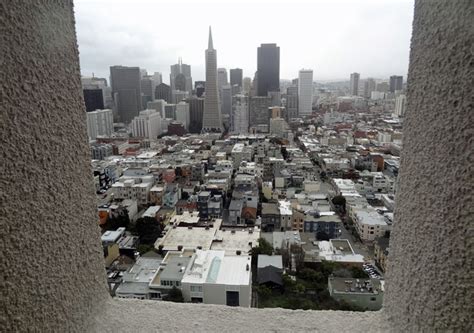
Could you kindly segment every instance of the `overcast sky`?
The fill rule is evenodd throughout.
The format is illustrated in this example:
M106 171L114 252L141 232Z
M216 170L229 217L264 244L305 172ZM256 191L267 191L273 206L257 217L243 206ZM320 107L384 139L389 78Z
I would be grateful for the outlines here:
M277 43L280 48L280 79L291 79L298 76L298 70L302 68L314 69L314 80L348 79L351 72L361 72L361 78L371 77L382 78L395 74L406 76L408 68L409 47L413 14L413 0L340 0L284 1L273 0L209 1L165 1L75 0L76 25L82 74L88 76L92 75L109 78L109 67L113 65L138 66L150 72L161 71L165 82L169 82L170 65L175 64L180 56L184 62L191 65L193 80L204 80L204 52L207 46L208 26L212 26L214 46L217 50L218 67L233 68L242 68L245 76L253 77L257 63L257 47L262 43Z

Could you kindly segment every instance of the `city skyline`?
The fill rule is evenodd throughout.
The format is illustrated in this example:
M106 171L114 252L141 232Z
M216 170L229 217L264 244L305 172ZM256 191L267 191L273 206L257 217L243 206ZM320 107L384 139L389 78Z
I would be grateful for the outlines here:
M298 71L303 68L313 68L315 81L347 80L347 74L355 71L361 73L361 80L368 77L385 78L395 74L406 76L407 70L413 5L412 1L386 1L382 3L371 1L352 3L341 1L318 1L314 4L302 1L294 6L285 6L279 1L268 7L268 0L255 3L244 1L232 7L232 18L243 17L237 22L247 22L247 24L228 25L230 7L214 2L197 5L186 1L153 3L143 0L135 6L104 1L99 3L83 0L75 3L78 42L80 53L81 71L83 75L109 78L109 67L114 65L135 66L147 69L148 73L159 72L163 74L164 82L168 82L170 64L175 64L180 57L193 68L193 80L203 80L205 76L205 65L202 59L202 45L206 44L208 26L212 25L215 31L214 40L221 45L218 68L242 68L244 77L253 77L257 67L257 48L263 43L276 43L281 49L280 79L292 79L298 77ZM276 17L285 17L283 24L274 29L269 28L255 35L254 25L271 27ZM175 16L164 15L163 11L180 13L183 25L174 24ZM200 13L199 20L194 19L196 12ZM237 44L240 52L235 52Z

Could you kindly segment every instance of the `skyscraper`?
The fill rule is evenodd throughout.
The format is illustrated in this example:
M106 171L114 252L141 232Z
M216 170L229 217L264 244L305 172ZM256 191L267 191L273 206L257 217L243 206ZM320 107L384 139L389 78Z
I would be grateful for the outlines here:
M113 115L112 110L108 109L98 110L87 112L87 132L90 140L95 140L99 136L106 136L108 137L112 135L113 131Z
M218 88L219 92L222 92L223 85L224 86L228 84L228 80L227 71L225 68L218 68L217 71L217 76Z
M178 59L178 64L171 65L170 70L171 68L170 77L170 85L172 91L176 90L187 91L191 96L192 92L192 84L191 69L191 65L183 64L181 58Z
M236 95L232 97L232 109L231 128L233 133L238 134L247 134L249 127L249 97L245 95Z
M356 96L358 95L359 83L360 74L355 72L350 75L350 94L354 96Z
M369 98L371 97L371 93L376 90L376 83L374 79L372 78L367 78L364 84L364 97Z
M218 133L222 132L222 117L220 107L219 96L217 82L217 53L213 46L211 27L209 27L209 35L208 48L205 52L206 64L206 85L205 101L203 119L203 125L202 132L211 132Z
M257 96L267 96L268 91L279 91L280 69L280 48L274 43L270 44L262 44L258 47L257 58L257 67L258 77Z
M298 84L298 112L300 117L307 116L312 114L312 110L313 88L312 86L313 82L313 70L308 70L303 69L299 71Z
M100 109L104 109L104 105L103 90L101 89L83 89L84 100L86 109L87 112L94 111Z
M204 104L204 98L196 97L191 97L185 100L189 104L190 118L189 132L194 133L200 133L202 129L203 118Z
M162 99L169 103L171 103L171 87L164 83L160 83L162 84L157 85L155 89L155 99Z
M112 93L117 109L117 114L119 121L127 123L131 121L136 116L138 116L139 111L142 110L141 85L141 73L139 67L111 66L110 69L111 84L112 88Z
M403 86L403 76L399 76L393 75L395 76L390 76L390 88L389 86L390 92L392 92L393 93L398 90L402 90Z
M230 83L233 87L233 85L237 85L242 88L243 73L242 69L238 68L234 68L236 69L230 69Z

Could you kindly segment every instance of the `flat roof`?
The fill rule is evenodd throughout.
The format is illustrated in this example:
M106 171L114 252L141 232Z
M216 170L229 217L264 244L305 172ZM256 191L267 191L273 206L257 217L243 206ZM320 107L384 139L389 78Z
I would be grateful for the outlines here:
M249 232L249 228L237 229L230 229L223 228L222 230L218 230L215 235L215 239L212 243L211 248L213 250L220 250L225 251L225 255L236 255L237 251L241 251L242 255L248 254L252 247L257 245L260 237L260 230L256 227L250 228L251 232Z
M330 277L329 282L331 285L334 293L346 293L369 294L378 294L383 291L383 287L380 280L376 279L362 279L346 278Z
M204 250L210 249L215 236L216 232L220 227L222 220L220 219L216 219L212 228L198 227L171 227L167 232L163 238L158 239L155 243L155 248L162 246L164 251L177 250L180 245L185 249L196 249L199 247Z
M282 259L282 255L272 255L272 256L260 254L259 256L258 254L258 259L257 268L261 268L269 266L272 266L278 268L283 269Z
M151 206L143 213L142 217L150 217L155 218L156 214L161 208L161 206Z
M112 230L108 230L104 232L105 233L101 235L101 241L104 243L113 243L117 241L124 233L126 228L122 227L114 231Z

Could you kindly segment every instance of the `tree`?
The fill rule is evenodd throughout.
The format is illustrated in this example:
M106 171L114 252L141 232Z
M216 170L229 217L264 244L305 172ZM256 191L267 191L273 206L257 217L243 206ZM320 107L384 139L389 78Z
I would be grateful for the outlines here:
M364 279L369 277L367 273L365 271L358 267L351 267L351 273L353 278L359 278Z
M183 299L182 291L175 286L173 286L171 290L169 292L167 296L166 296L162 298L166 301L176 302L180 302L180 303L184 302L184 297Z
M128 227L130 223L130 219L128 215L128 211L126 208L122 207L111 217L108 218L106 223L103 225L103 229L106 230L115 230L121 227L127 228Z
M346 200L342 195L338 195L336 196L332 199L332 203L335 205L340 206L344 206L346 204Z
M329 241L330 239L329 235L326 232L322 231L318 231L316 234L316 239L319 241Z
M256 256L257 258L259 254L261 254L272 255L273 251L273 248L271 244L263 238L259 238L258 241L258 245L254 247L250 250L252 257Z
M136 232L139 237L142 244L152 245L161 234L164 228L163 223L159 222L154 218L150 217L142 217L136 221Z

